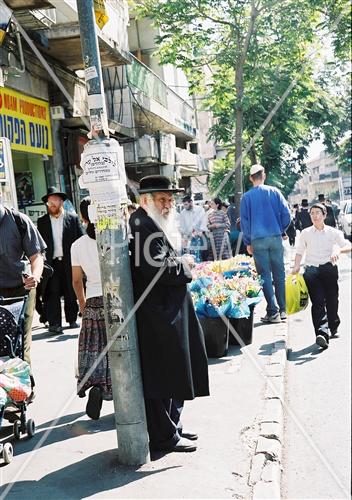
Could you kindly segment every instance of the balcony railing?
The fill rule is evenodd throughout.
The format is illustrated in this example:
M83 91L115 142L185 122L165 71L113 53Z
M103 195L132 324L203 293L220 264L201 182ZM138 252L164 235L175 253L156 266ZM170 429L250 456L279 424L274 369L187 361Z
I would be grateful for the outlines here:
M173 90L157 75L149 68L132 55L132 64L127 66L127 75L129 84L134 87L146 97L155 101L171 113L173 124L184 130L189 134L196 136L196 130L194 120L194 108Z
M154 73L146 66L133 56L132 57L132 64L127 66L127 74L129 83L131 84L143 93L147 97L149 97L155 100L164 107L167 107L167 85Z

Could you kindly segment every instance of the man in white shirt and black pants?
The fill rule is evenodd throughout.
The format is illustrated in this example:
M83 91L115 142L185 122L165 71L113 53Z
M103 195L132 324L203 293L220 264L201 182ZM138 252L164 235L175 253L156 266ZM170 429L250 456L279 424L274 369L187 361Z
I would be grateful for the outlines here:
M43 293L43 299L50 332L56 334L62 333L61 306L61 296L64 296L64 307L66 320L72 329L79 326L76 322L78 311L78 307L76 297L72 286L71 249L71 244L83 235L82 227L76 214L64 211L64 205L67 195L54 187L49 187L46 195L42 197L42 201L46 204L48 213L38 219L38 229L47 246L47 250L46 255L48 264L52 266L54 270L53 276L49 280Z
M313 226L304 229L301 233L297 249L293 273L298 273L303 254L305 254L305 268L304 277L312 304L311 310L317 345L325 349L329 346L329 331L331 336L336 335L340 320L338 314L338 276L337 261L340 253L346 253L351 251L351 244L344 237L341 231L324 224L327 213L326 208L323 204L318 203L311 205L310 214Z

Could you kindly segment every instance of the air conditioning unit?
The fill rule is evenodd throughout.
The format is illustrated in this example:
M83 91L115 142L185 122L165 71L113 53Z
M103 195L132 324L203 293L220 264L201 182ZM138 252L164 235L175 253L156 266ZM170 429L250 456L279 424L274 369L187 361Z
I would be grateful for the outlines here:
M137 144L138 158L140 162L147 163L154 163L159 162L159 148L155 137L146 134L137 140Z

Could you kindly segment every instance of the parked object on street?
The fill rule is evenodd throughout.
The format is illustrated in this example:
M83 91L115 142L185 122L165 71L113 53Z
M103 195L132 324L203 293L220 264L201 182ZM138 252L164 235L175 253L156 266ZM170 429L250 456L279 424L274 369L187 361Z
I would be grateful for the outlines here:
M103 297L98 252L94 226L89 219L88 208L91 203L90 197L86 197L81 201L80 209L83 222L87 225L86 234L82 236L72 244L71 254L73 285L79 304L79 309L82 316L82 323L79 337L78 360L78 373L77 392L80 397L85 397L85 392L90 389L86 410L87 415L94 420L99 419L103 400L112 400L112 387L108 353L102 353L106 349L107 339L104 312ZM85 275L86 279L85 287L83 281ZM87 373L94 367L92 373Z
M303 275L299 274L291 274L286 277L285 285L286 297L286 311L288 315L294 314L303 310L308 306L309 298L307 286L304 280Z
M219 317L213 318L200 317L199 319L203 330L205 342L206 349L208 358L220 358L226 355L228 351L229 339L229 319L225 317L223 318Z
M228 343L247 344L252 343L253 323L253 315L254 307L262 299L261 283L254 266L253 258L243 255L239 255L223 261L209 262L196 265L193 270L193 282L189 285L196 311L203 328L208 357L221 357L227 354ZM229 324L234 328L235 333L231 332Z
M28 437L32 437L35 432L35 422L30 418L27 422L26 415L27 405L31 400L32 388L29 364L23 360L24 356L24 329L26 308L28 304L28 294L23 297L15 297L8 299L0 298L0 427L3 419L7 420L13 424L13 434L15 439L20 439L21 434L27 434ZM2 451L4 460L7 464L11 461L12 453L5 444Z
M256 305L252 304L249 306L250 310L250 316L247 318L230 318L230 326L234 329L235 333L230 328L229 335L229 345L238 345L242 346L251 344L253 340L253 333L254 311Z
M330 226L326 226L324 222L327 216L327 210L324 204L316 203L311 206L310 211L313 226L302 231L300 237L292 273L297 274L300 269L300 265L303 255L305 255L305 271L303 276L307 286L312 305L311 310L317 345L325 349L328 347L330 335L335 337L340 323L338 312L339 295L337 262L340 253L346 253L351 252L351 244L344 237L342 232Z
M352 232L352 201L350 200L346 201L344 205L339 214L339 224L341 229L344 234L344 236L350 240L351 240Z

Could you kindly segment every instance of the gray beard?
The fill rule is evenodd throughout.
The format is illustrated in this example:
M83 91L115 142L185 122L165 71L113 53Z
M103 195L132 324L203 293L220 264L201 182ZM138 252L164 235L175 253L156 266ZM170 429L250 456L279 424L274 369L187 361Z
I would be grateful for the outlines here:
M181 236L176 218L176 210L172 208L166 217L159 213L160 212L156 209L153 201L148 201L146 211L149 217L153 219L153 220L165 235L167 239L175 250L180 252L182 247Z

